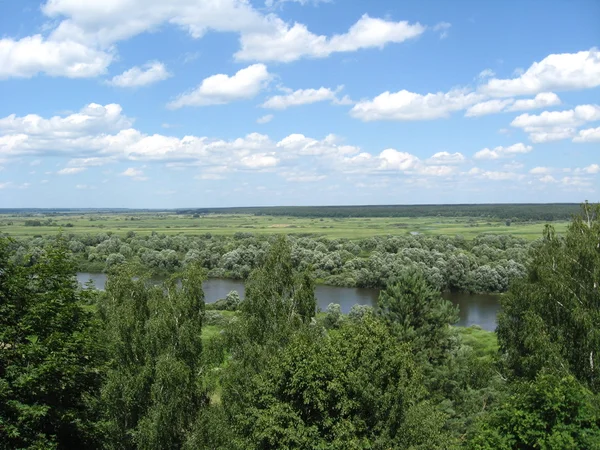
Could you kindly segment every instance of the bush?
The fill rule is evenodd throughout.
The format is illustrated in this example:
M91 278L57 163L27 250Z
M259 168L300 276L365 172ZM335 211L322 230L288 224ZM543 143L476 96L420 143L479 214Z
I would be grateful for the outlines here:
M340 304L330 303L327 308L325 317L324 322L324 326L329 329L336 328L340 327L343 319Z

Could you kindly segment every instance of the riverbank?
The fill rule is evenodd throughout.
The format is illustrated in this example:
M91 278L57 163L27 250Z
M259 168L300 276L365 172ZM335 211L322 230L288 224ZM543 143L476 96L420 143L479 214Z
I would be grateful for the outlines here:
M500 307L500 296L496 294L476 294L454 293L443 293L444 298L459 306L459 321L457 325L467 327L478 324L483 330L493 331L496 326L496 317ZM338 287L334 286L318 285L315 288L315 295L317 299L317 306L321 311L325 311L330 303L336 303L340 305L343 313L347 314L353 305L357 304L362 305L375 306L379 295L379 289ZM229 292L235 290L243 300L245 293L244 282L240 280L222 279L211 278L205 281L203 285L206 303L211 303L226 297ZM99 273L80 273L76 274L79 283L83 285L90 279L97 289L104 289L107 278L107 274ZM157 284L162 280L156 279Z

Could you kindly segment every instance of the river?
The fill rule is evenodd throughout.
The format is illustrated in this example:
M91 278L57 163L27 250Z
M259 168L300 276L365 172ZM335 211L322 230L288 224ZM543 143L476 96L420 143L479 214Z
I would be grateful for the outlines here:
M498 295L486 294L444 293L443 296L459 306L460 312L458 326L465 326L478 325L486 330L493 331L496 326L496 317L500 308ZM319 308L324 311L331 302L340 304L343 312L347 313L354 304L374 306L379 293L379 289L336 287L332 286L317 285L315 291ZM244 298L244 285L242 281L226 279L208 279L203 284L206 302L210 303L225 297L230 291L235 290ZM91 279L96 289L104 289L106 281L106 274L100 273L77 273L77 280L83 284Z

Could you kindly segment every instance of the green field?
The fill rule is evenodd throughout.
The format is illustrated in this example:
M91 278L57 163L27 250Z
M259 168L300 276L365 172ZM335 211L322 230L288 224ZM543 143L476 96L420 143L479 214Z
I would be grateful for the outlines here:
M208 233L216 235L232 235L238 232L245 232L257 234L302 234L323 235L328 237L358 239L372 236L389 235L406 235L412 233L427 235L461 235L468 240L480 234L512 235L534 240L541 236L545 222L513 222L509 227L504 220L484 218L455 217L416 217L380 218L376 217L342 218L317 218L274 216L259 216L244 214L212 214L196 217L169 212L153 213L111 214L85 213L81 214L52 214L24 215L0 214L0 232L15 237L54 234L61 230L74 234L109 232L124 236L128 231L133 231L137 234L149 234L154 231L158 233L196 235ZM26 226L25 222L34 220L45 221L51 220L53 225L33 226ZM566 231L567 221L557 221L552 223L558 233Z

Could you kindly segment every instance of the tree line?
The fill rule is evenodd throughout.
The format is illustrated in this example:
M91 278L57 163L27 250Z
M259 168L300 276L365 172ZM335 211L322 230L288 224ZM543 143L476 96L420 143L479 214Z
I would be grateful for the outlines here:
M539 246L539 241L533 242L511 236L481 235L470 241L460 237L409 235L373 237L357 240L302 236L288 236L292 263L297 271L311 268L319 283L347 287L382 288L403 273L417 270L421 272L430 285L440 291L487 292L505 292L513 279L523 276L532 250ZM134 262L157 274L170 274L196 263L206 269L209 277L218 278L247 279L251 272L262 264L276 238L272 236L261 236L240 232L230 237L207 235L197 236L156 234L142 236L130 231L123 237L110 233L86 234L63 234L66 244L77 260L78 270L85 272L101 272L126 262ZM16 259L22 261L34 257L55 239L51 236L16 240L11 244Z
M372 217L473 217L520 221L543 221L570 220L572 216L578 212L579 205L567 203L549 203L547 204L460 204L438 205L372 205L350 206L282 206L256 207L203 208L177 210L177 214L246 214L274 216L325 218Z
M235 317L214 338L202 339L206 315L202 283L207 271L198 264L190 264L159 287L151 284L140 267L122 263L111 272L104 292L79 289L74 276L76 267L67 241L60 238L25 261L15 258L14 242L0 237L0 448L7 449L202 449L589 449L600 448L600 295L599 208L585 204L564 237L557 236L549 225L539 246L534 249L525 274L514 281L503 299L497 332L499 353L481 351L456 328L457 310L431 286L418 268L400 274L383 289L376 308L331 321L317 315L312 268L295 267L291 242L283 236L273 241L260 264L249 273L245 300L237 303Z

